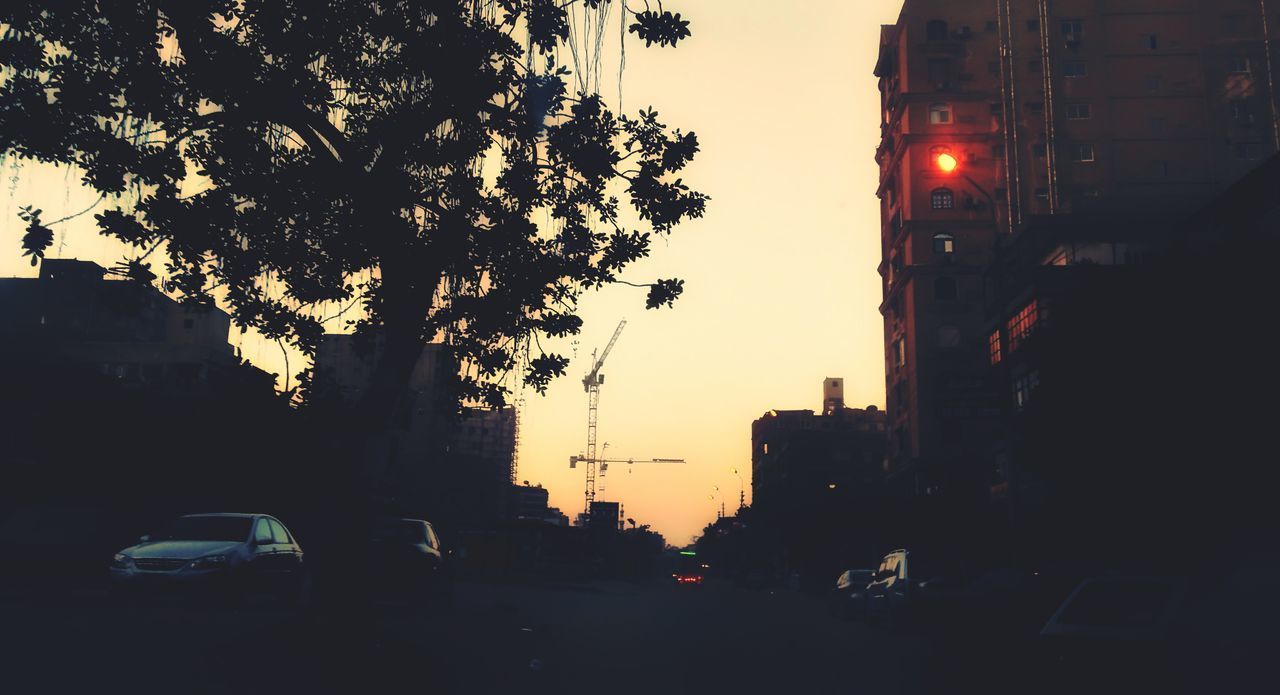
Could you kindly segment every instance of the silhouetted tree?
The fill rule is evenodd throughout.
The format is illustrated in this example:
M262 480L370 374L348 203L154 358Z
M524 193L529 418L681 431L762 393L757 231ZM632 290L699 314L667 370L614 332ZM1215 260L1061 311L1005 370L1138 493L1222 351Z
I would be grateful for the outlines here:
M107 204L96 216L99 230L138 249L127 271L141 282L154 278L145 261L155 250L167 256L165 289L186 301L225 303L237 323L313 353L323 332L322 318L360 303L354 330L381 333L385 347L359 411L372 428L388 421L425 341L444 337L468 364L463 396L501 403L505 392L499 381L524 357L524 381L540 391L568 365L566 357L541 351L535 338L578 333L577 301L584 290L614 282L628 264L647 255L653 237L703 213L706 198L675 177L699 150L696 135L666 128L650 108L633 117L617 115L556 57L570 40L571 12L594 29L590 40L599 51L606 17L615 10L645 44L674 45L689 34L687 21L666 10L629 10L624 0L141 0L134 2L15 0L0 8L0 154L77 168ZM24 209L24 247L34 264L53 241L41 210ZM649 283L648 308L669 305L683 291L680 279ZM623 227L620 197L632 206L648 231Z

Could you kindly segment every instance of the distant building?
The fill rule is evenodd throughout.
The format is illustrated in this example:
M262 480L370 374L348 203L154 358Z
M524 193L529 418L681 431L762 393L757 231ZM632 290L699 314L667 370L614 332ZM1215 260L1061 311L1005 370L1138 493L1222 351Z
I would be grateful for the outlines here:
M882 477L886 445L885 436L885 413L873 406L863 409L844 408L840 379L827 379L825 406L831 409L819 415L810 410L770 411L752 423L752 470L753 510L766 515L808 505L831 495L833 491L872 485Z
M603 531L616 532L620 530L622 522L619 502L593 501L590 506L589 515L586 520L589 528Z
M28 350L44 358L88 366L125 386L179 393L194 393L246 389L267 395L274 392L275 376L244 363L227 341L231 324L229 315L215 307L194 307L181 304L154 288L128 279L117 279L96 263L66 259L44 259L37 278L0 278L0 340L7 350Z

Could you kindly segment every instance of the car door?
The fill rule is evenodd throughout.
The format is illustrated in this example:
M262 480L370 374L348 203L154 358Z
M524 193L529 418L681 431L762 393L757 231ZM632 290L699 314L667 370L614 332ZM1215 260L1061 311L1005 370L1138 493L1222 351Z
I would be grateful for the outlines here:
M251 539L251 559L249 565L252 588L256 590L270 590L275 586L278 570L275 539L268 518L258 518L255 523Z
M302 553L284 525L275 519L267 519L272 531L274 550L272 556L272 564L279 577L282 589L291 589L296 586L301 577Z

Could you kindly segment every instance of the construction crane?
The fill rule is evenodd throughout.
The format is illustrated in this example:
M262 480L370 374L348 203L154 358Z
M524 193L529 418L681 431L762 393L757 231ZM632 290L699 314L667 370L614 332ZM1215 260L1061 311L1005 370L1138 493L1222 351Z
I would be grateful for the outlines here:
M604 376L600 371L606 359L616 343L626 324L624 319L619 323L607 345L599 356L593 351L592 360L592 367L583 380L584 389L589 395L588 440L585 459L586 465L585 510L589 515L591 504L595 500L597 468L597 425L600 387L604 380Z

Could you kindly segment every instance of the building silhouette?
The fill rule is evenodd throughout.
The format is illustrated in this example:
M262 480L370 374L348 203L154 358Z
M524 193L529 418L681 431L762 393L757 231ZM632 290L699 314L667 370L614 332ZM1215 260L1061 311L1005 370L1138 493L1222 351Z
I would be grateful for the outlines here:
M37 278L0 278L0 339L14 358L86 367L125 387L178 394L243 391L270 396L274 391L275 376L245 363L228 342L231 318L217 307L183 305L157 289L115 275L96 263L70 259L44 259Z
M779 572L783 569L800 571L808 577L819 577L832 568L824 564L833 561L856 533L854 521L868 506L866 500L877 495L885 461L886 445L885 413L874 406L861 409L844 407L843 379L828 377L823 384L824 411L800 410L771 410L752 423L751 520L756 532L762 533L758 560Z

